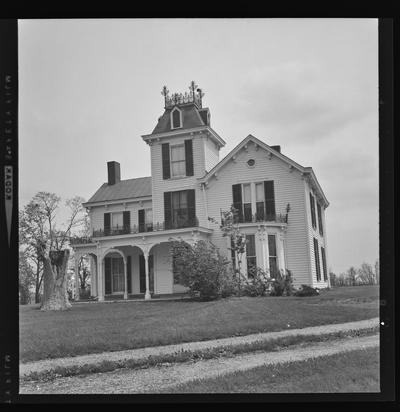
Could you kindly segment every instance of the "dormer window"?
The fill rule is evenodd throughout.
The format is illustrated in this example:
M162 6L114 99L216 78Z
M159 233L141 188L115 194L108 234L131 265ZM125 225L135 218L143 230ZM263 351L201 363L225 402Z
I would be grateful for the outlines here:
M182 126L182 114L180 109L176 107L172 110L171 115L171 129L181 128Z

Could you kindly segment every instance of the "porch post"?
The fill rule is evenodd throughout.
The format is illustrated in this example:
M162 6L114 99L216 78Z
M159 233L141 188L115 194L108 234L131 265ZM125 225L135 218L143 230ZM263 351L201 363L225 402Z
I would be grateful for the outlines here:
M143 253L145 261L145 277L146 285L145 300L150 300L151 298L151 296L149 288L149 262L148 264L149 252L147 251L143 252Z
M101 255L97 257L97 269L98 267L97 274L97 282L98 296L98 300L100 301L104 301L104 289L103 270L103 259Z
M267 271L268 269L267 261L268 261L267 257L266 257L268 253L267 251L266 232L264 228L260 228L258 232L259 238L258 236L259 241L259 245L260 255L259 260L257 255L257 266L261 268L262 270Z
M78 301L80 298L79 289L80 284L79 277L79 260L81 256L79 254L75 253L75 301Z
M265 271L268 272L269 277L271 277L269 261L269 251L268 234L266 230L265 232L265 241L264 248L265 256Z
M128 290L127 273L127 262L124 256L123 260L124 264L124 298L125 300L128 299Z
M97 256L96 258L92 255L90 255L90 260L91 278L91 282L90 293L92 297L97 295Z
M282 269L284 272L286 268L285 256L284 249L284 234L283 232L279 232L277 238L277 250L279 266L279 269Z

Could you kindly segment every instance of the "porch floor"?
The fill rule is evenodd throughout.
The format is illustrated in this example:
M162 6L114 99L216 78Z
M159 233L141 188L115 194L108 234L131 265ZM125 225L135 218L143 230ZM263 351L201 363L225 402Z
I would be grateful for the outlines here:
M76 301L72 301L71 304L86 303L106 303L136 301L143 301L150 302L154 300L156 301L179 300L184 299L188 299L191 297L186 293L161 294L152 294L151 300L145 300L144 294L129 294L128 299L124 299L123 295L109 295L104 297L104 301L100 301L92 299L80 299Z

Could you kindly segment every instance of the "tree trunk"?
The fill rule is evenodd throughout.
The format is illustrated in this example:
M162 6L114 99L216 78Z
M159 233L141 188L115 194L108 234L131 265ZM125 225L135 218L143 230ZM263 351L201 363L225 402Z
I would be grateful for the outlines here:
M40 303L40 264L38 259L37 263L36 272L35 291L35 303Z
M71 306L68 299L67 286L67 265L69 257L69 250L64 250L62 251L54 251L50 252L49 256L44 256L43 259L44 266L43 281L43 298L41 308L41 310L62 310L69 309Z

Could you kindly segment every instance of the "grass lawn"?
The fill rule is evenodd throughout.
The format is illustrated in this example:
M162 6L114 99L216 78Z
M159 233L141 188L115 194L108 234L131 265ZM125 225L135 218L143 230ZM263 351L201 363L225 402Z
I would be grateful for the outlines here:
M380 392L379 365L379 348L370 348L302 361L269 366L263 366L248 371L235 373L216 378L205 380L199 380L180 385L165 391L169 393L328 393L351 392Z
M358 287L343 287L321 292L320 296L310 297L288 297L230 298L211 302L177 301L128 302L75 304L71 310L60 312L41 312L37 305L20 306L20 361L27 362L42 359L135 348L217 338L263 332L361 320L379 316L378 286L360 286Z

